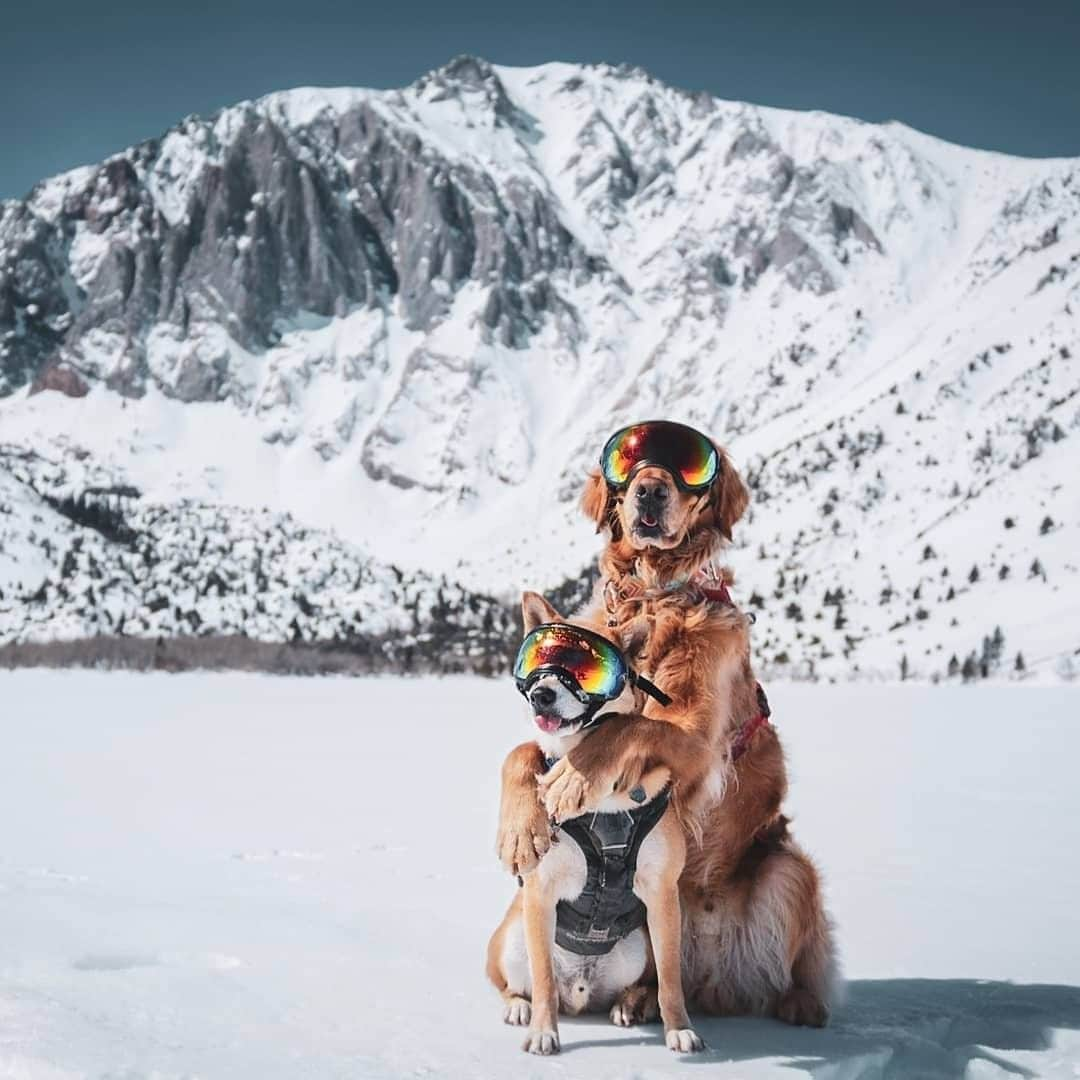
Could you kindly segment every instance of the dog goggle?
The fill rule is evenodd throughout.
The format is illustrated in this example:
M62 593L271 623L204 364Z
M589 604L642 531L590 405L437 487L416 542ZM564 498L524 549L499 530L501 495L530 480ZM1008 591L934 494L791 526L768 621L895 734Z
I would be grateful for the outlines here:
M669 421L652 421L637 424L621 429L609 438L602 451L600 462L603 476L607 483L614 488L624 488L640 468L650 465L665 468L683 489L693 491L705 489L715 481L720 469L719 455L710 440L693 428Z
M647 679L637 673L630 667L621 651L611 642L600 635L583 628L560 623L541 624L527 634L518 651L513 668L513 674L519 691L527 696L532 686L542 675L552 674L585 704L597 707L618 697L628 682L644 691L664 705L669 705L672 700Z

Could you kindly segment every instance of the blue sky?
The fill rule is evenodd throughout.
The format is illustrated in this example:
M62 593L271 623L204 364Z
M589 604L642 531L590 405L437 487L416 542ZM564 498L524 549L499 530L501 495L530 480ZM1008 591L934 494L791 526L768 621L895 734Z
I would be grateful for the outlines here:
M59 1L9 5L0 21L3 56L0 73L0 197L22 196L37 179L94 160L161 132L187 113L208 113L238 100L297 85L402 86L461 52L473 53L502 64L535 64L551 60L631 62L676 85L770 105L833 111L873 120L897 119L955 142L1019 154L1080 156L1080 2L966 3L739 2L549 0L525 4L474 0L365 3L360 0L221 0L217 4L106 0L92 5Z

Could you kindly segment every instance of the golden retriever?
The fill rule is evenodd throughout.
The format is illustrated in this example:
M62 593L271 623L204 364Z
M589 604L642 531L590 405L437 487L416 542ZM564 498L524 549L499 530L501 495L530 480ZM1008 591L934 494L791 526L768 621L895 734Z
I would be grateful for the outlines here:
M674 698L669 708L649 700L640 711L609 723L602 739L585 740L545 773L538 761L535 741L512 752L504 767L498 851L505 866L516 874L530 874L551 846L550 822L571 819L634 787L647 772L664 766L672 775L673 803L689 842L681 881L683 981L690 1005L713 1014L772 1015L790 1023L821 1026L827 1021L836 978L832 935L815 866L791 839L781 808L787 786L783 753L750 662L749 618L728 599L729 574L712 570L713 562L748 505L748 491L725 452L718 449L721 468L706 492L683 491L664 467L639 468L623 490L611 487L598 471L588 477L582 499L583 510L609 538L600 561L601 579L589 619L615 638L643 616L649 629L632 663ZM657 1012L656 988L646 978L624 992L613 1013L622 1024L655 1019Z

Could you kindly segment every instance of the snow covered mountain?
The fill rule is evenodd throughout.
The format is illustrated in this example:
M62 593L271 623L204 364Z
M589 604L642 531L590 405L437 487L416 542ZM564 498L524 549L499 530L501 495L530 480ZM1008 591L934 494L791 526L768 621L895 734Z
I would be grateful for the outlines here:
M1078 434L1080 430L1080 159L1031 161L955 147L903 127L728 102L667 87L637 69L562 65L513 70L463 56L401 91L293 90L182 122L163 137L38 185L25 200L0 205L0 642L93 633L245 632L272 640L408 634L424 649L435 616L496 639L515 591L576 580L596 554L596 539L575 508L580 479L612 427L658 415L695 423L726 444L755 487L753 510L736 534L737 598L759 610L756 649L766 670L798 676L947 676L958 668L1006 673L1018 666L1053 677L1080 669ZM92 550L99 577L79 562Z

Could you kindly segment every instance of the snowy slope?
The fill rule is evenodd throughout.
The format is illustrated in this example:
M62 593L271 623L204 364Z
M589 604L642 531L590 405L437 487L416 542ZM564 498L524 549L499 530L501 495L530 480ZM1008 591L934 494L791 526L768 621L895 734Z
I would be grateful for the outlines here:
M483 949L515 887L492 855L499 761L528 728L510 680L295 680L250 676L148 676L21 672L1 674L0 817L8 823L0 869L0 1072L4 1080L72 1080L77 1077L237 1080L354 1077L668 1077L697 1071L665 1050L657 1027L619 1030L599 1016L564 1023L562 1057L538 1062L520 1052L521 1031L503 1026L497 996L483 977ZM1077 691L1070 687L770 686L794 781L789 803L797 835L823 867L849 984L846 1003L826 1031L795 1030L771 1021L701 1019L707 1073L728 1078L1074 1078L1080 1065L1080 922L1076 903L1080 808L1075 780ZM403 763L412 789L429 795L403 799Z
M902 126L757 107L671 89L636 69L559 65L509 69L464 57L399 91L295 89L194 119L103 164L53 178L0 210L0 394L0 447L35 450L74 477L89 462L157 508L183 500L291 515L333 542L356 546L380 577L389 563L509 597L522 585L555 587L594 558L595 540L573 505L581 476L614 425L660 414L701 425L728 446L756 490L734 557L743 603L754 597L767 621L761 661L796 676L896 675L903 656L912 677L942 676L972 653L1005 674L1017 661L1051 678L1079 667L1077 431L1080 426L1080 161L1029 161L951 146ZM0 574L32 596L53 568L20 526L0 518ZM41 634L19 604L0 616L4 636ZM996 662L982 644L1000 625L1004 642Z

